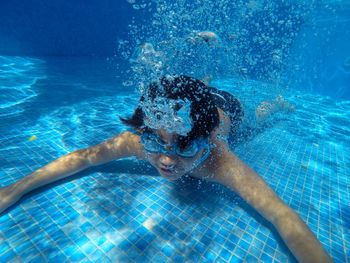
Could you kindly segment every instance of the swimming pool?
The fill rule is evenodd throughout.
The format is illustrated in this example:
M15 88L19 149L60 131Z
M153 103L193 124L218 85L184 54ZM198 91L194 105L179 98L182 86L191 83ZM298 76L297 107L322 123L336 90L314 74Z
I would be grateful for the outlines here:
M0 262L85 261L113 262L118 261L164 262L169 261L244 262L296 262L271 225L270 225L236 196L220 186L193 179L187 179L181 182L170 182L162 178L150 167L133 159L125 159L90 169L70 178L30 194L0 217ZM113 72L108 71L109 63L102 59L1 57L3 75L10 77L1 80L2 95L8 99L1 106L1 117L4 121L0 128L0 181L2 186L13 182L63 154L100 142L118 133L124 128L117 117L131 113L138 100L137 94L117 84ZM287 204L295 210L312 230L336 262L347 262L349 258L349 220L350 216L349 165L349 123L350 101L337 102L329 97L294 91L285 97L296 105L297 111L292 114L279 116L272 126L246 141L237 145L235 150L239 156L256 170ZM241 95L246 102L265 84L254 81L231 79L217 79L214 86ZM12 83L5 79L16 79Z
M277 114L258 132L230 139L232 150L259 174L284 202L296 211L317 237L335 262L350 262L350 183L349 179L350 123L350 5L344 1L318 1L144 0L60 1L14 0L0 3L0 166L0 187L9 185L64 154L100 143L126 129L118 117L131 114L138 102L139 94L149 81L165 74L183 74L211 81L211 85L234 94L243 104L247 117L252 117L254 109L263 100L271 100L281 93L296 108L295 112ZM184 178L176 182L168 181L157 174L156 170L146 163L129 158L92 168L30 193L0 216L0 262L250 262L297 262L272 226L240 198L222 186L191 178Z

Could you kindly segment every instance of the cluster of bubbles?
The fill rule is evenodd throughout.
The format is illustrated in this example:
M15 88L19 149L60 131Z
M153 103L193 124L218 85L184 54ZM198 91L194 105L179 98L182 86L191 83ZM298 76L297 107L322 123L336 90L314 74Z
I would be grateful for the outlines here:
M192 127L192 120L190 115L191 111L191 102L187 100L170 100L163 98L159 97L154 99L154 101L149 100L145 100L141 105L146 116L144 120L145 125L153 129L165 129L169 133L176 133L180 135L185 136L191 131Z
M313 1L274 1L254 0L244 1L216 0L127 0L133 8L137 11L129 26L129 38L119 41L119 52L131 66L124 74L128 80L123 83L127 86L137 87L138 91L144 94L150 82L157 80L162 76L183 74L203 80L226 78L234 78L244 80L250 79L267 82L274 86L273 94L283 94L285 90L291 87L298 87L310 78L311 66L305 64L306 49L312 51L316 48L322 48L321 44L317 47L311 46L308 40L311 36L306 32L320 32L315 22L319 10L330 13L335 12L332 6L325 3L320 4ZM321 69L315 68L312 73L317 77ZM348 69L348 63L344 62L344 69ZM318 60L311 64L319 65ZM311 30L305 30L308 26Z
M144 9L148 7L149 9L151 5L151 2L142 1L141 3L141 1L131 0L127 0L128 3L132 5L132 7L136 10ZM151 11L151 9L148 10Z
M123 85L137 87L142 96L146 94L150 82L158 81L162 76L177 75L186 75L203 80L209 80L213 78L232 77L244 79L250 78L267 81L279 82L284 68L288 63L288 56L291 45L299 30L304 18L306 7L301 4L294 4L281 1L275 3L258 0L243 1L219 0L127 0L140 16L133 18L129 26L129 38L119 41L119 52L131 65L125 75L129 79ZM168 121L176 119L177 113L168 107L170 103L166 101L163 108L156 111L171 117L163 120L155 117L149 118L149 125L166 127L171 130L180 127L179 123ZM180 132L185 134L189 131L185 130ZM143 110L147 111L147 107Z
M216 77L229 76L236 76L242 78L251 78L260 80L279 81L282 73L288 63L290 49L301 28L312 8L312 4L298 3L291 3L287 1L269 2L260 0L238 1L220 0L216 1L206 0L127 0L134 8L139 10L140 17L134 19L129 26L129 39L119 41L119 51L131 64L131 80L127 83L137 85L142 92L147 84L163 75L182 74L190 75L202 79L208 76Z

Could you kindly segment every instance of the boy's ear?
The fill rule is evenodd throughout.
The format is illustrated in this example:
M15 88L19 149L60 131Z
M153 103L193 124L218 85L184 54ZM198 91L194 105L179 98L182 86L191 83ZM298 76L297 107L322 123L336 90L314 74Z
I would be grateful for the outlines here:
M218 127L214 128L214 130L209 134L209 138L210 140L214 140L218 138L218 132L219 134L218 129Z

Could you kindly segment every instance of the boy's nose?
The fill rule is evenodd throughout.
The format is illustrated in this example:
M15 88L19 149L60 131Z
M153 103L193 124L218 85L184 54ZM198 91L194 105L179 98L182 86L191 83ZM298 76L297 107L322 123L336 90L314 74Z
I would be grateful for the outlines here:
M169 168L174 167L176 163L175 159L170 157L167 155L162 154L160 157L160 162L162 166Z

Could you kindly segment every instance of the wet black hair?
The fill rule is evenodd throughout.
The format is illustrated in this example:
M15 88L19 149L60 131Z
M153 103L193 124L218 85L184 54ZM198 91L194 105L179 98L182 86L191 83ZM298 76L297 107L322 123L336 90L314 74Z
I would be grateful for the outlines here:
M219 125L219 114L213 96L210 92L210 88L201 81L191 77L180 75L181 76L162 77L159 82L154 82L150 84L146 95L141 96L140 102L144 102L146 96L153 101L156 97L162 97L170 99L175 99L189 100L191 103L191 110L190 115L193 121L193 126L190 132L185 136L178 135L178 145L184 149L189 143L198 138L207 138L212 131ZM144 119L145 115L141 106L138 106L130 118L125 118L119 117L124 124L136 129L143 131L150 131L150 129L144 125Z

